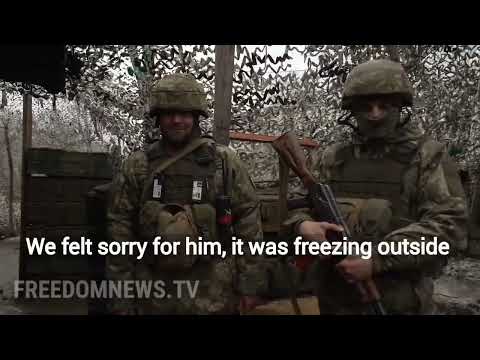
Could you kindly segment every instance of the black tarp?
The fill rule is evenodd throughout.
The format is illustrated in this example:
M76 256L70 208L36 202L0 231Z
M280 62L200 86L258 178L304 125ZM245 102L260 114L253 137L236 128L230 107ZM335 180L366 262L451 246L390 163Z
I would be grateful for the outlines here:
M49 45L39 44L7 44L9 45L0 44L0 79L10 82L18 82L34 84L41 86L48 92L54 94L65 91L65 69L66 57L65 46L62 44Z

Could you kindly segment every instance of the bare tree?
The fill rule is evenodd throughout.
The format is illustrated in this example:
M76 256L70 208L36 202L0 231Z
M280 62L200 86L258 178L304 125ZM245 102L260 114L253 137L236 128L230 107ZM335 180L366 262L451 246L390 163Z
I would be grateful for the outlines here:
M8 201L9 205L8 216L9 221L8 224L7 235L11 236L15 235L14 216L13 204L14 192L14 175L12 153L10 142L9 126L11 119L11 114L7 112L6 108L7 106L7 97L6 90L2 90L2 99L0 107L3 113L2 119L2 123L4 131L5 142L8 161L9 175L9 182Z

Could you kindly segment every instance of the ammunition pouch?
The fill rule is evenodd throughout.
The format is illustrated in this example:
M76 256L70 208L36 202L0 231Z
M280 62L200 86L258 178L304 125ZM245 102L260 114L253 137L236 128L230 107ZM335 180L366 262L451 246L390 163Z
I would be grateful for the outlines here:
M393 229L397 222L392 212L392 206L391 202L387 200L374 198L370 199L350 198L337 198L337 204L342 215L354 238L353 240L361 239L364 241L371 241L375 244L382 240L384 236L388 234Z
M157 201L147 201L144 205L140 212L139 221L139 228L142 239L149 242L149 252L146 257L146 261L155 271L166 272L164 271L172 272L185 271L190 269L201 259L207 259L209 255L195 255L193 247L188 248L189 252L187 255L187 237L189 242L199 244L200 241L211 241L216 238L215 227L215 210L210 204L203 204L185 205L173 203L168 204L164 204ZM153 242L158 236L161 243L168 242L175 246L173 242L177 243L176 252L169 255L162 255L159 251L156 256L153 250Z

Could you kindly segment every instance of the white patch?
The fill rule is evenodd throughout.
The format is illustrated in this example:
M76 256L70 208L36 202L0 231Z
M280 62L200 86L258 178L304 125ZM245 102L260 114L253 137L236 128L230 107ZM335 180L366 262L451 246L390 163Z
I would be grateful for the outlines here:
M153 193L152 195L154 199L160 199L162 194L162 185L163 184L159 183L159 179L154 179L153 189Z
M192 200L200 201L202 197L202 185L203 187L202 181L193 181Z

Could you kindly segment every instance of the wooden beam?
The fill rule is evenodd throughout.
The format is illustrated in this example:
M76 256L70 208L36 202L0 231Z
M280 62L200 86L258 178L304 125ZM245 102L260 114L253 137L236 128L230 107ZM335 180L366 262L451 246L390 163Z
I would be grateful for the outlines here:
M235 49L235 45L217 45L215 48L215 94L214 137L217 142L224 145L229 145L229 132L231 120L231 106L233 79L234 57Z
M390 59L391 60L396 62L400 62L399 50L399 46L397 45L386 45L386 49Z
M287 203L288 187L289 167L281 157L279 157L279 179L280 183L279 196L279 208L280 212L279 217L279 230L283 222L287 219L288 213Z
M230 131L230 139L233 140L253 142L268 143L278 138L277 136L264 135L249 133L243 133ZM299 141L301 146L315 148L319 147L318 143L310 139L303 139Z
M19 279L22 280L25 278L25 267L28 254L26 247L25 238L25 191L27 174L26 173L27 155L28 151L32 146L32 96L29 94L24 94L23 101L23 129L22 134L23 140L22 145L22 164L21 187L21 222L20 237L19 272Z
M25 94L23 98L23 149L25 150L31 148L32 144L32 96L29 94Z

